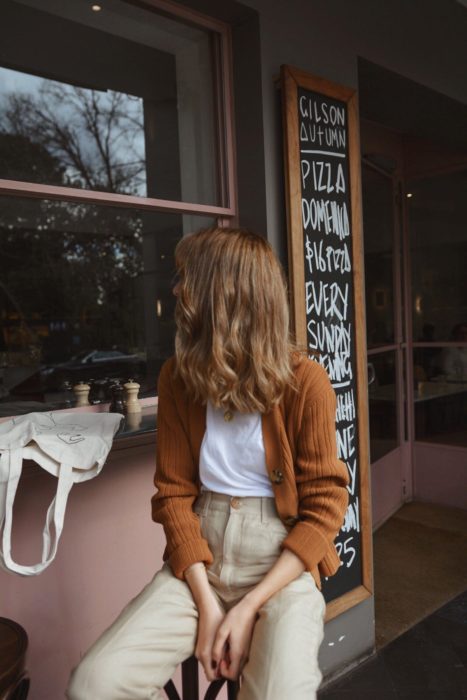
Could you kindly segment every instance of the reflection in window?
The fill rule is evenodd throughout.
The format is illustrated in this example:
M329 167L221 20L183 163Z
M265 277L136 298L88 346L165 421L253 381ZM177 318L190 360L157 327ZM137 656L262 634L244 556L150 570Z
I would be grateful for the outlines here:
M184 234L215 222L199 217L168 214L66 202L3 198L0 207L0 416L73 404L72 385L80 381L108 383L105 388L110 389L111 380L135 378L141 383L140 396L154 395L160 365L173 352L174 326L173 316L175 301L171 285L174 269L173 251L177 242Z
M76 0L59 3L49 0L3 0L0 28L0 178L205 204L220 204L219 181L221 146L218 142L213 69L219 35L118 0L108 0L100 13L92 12L91 4Z
M393 258L394 217L392 180L364 164L362 170L363 217L364 231L365 271L367 338L369 347L394 343Z
M0 115L2 166L2 177L111 192L147 196L146 181L143 103L141 98L114 91L102 91L83 88L0 68L0 84L4 85Z
M414 368L415 431L417 440L467 446L467 346L435 347L427 348L415 348L414 353Z
M433 342L440 341L461 341L458 330L467 324L467 279L465 262L467 258L467 171L463 171L416 181L409 186L411 197L407 200L408 204L411 244L413 319L413 341Z
M389 352L369 355L368 360L369 402L370 430L370 455L372 463L384 456L398 446L398 426L397 419L398 413L396 379L395 352Z

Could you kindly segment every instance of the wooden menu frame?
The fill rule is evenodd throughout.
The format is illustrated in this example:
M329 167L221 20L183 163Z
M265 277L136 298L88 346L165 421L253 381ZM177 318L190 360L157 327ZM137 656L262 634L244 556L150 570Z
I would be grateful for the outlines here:
M355 400L355 423L357 427L357 445L360 529L359 534L361 582L330 601L327 606L326 621L333 618L372 595L373 590L372 557L371 504L369 490L369 457L367 371L365 321L365 311L360 156L357 95L355 91L289 66L281 66L281 88L282 92L287 221L288 227L288 250L291 322L296 340L300 346L308 348L305 272L304 220L302 212L302 200L303 164L300 137L303 141L299 110L299 94L306 90L315 95L337 101L345 107L347 119L346 157L350 208L349 222L351 234L349 244L352 262L349 274L352 281L353 319L353 350L352 365L354 372ZM312 154L321 151L304 151Z

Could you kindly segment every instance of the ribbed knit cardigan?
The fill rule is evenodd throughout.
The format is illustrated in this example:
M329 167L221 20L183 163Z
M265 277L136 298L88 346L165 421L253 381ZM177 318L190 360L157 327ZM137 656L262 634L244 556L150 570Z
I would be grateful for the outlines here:
M302 561L321 589L321 575L332 576L341 564L334 541L343 522L348 503L349 477L347 467L337 456L335 423L336 397L326 371L314 360L294 354L299 393L287 388L280 403L267 413L261 414L263 438L267 470L271 479L277 510L288 531L281 546L294 552ZM201 534L199 517L193 510L193 505L200 491L199 460L201 445L206 428L206 406L188 399L181 378L173 379L175 357L171 357L162 366L158 382L158 400L155 484L157 491L151 500L153 520L162 524L167 542L163 555L177 578L184 580L184 570L197 561L213 564L213 556L206 541Z

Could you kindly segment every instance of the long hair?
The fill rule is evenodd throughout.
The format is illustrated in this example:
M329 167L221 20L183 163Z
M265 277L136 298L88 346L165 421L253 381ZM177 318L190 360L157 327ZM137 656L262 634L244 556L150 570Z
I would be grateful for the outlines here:
M204 229L181 239L175 248L175 263L180 282L175 312L176 328L175 350L176 360L175 375L180 376L190 397L204 404L209 399L215 407L232 409L244 413L256 411L267 412L281 399L287 386L297 390L293 367L300 357L300 352L289 336L289 312L286 281L282 268L269 243L263 238L247 230L211 228Z

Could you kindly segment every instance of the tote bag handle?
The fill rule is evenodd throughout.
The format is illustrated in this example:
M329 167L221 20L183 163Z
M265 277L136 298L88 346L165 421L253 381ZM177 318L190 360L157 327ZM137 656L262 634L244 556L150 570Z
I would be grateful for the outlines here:
M64 517L68 496L73 484L73 471L71 466L64 464L59 465L44 454L29 447L19 447L4 451L0 457L0 510L4 508L4 524L0 522L0 532L3 524L2 545L0 553L0 563L6 569L25 576L30 576L38 574L48 567L55 557L64 522ZM58 481L56 494L49 506L43 531L43 547L41 563L33 565L20 565L11 558L11 539L13 506L19 480L21 475L23 458L29 458L41 464L48 462L56 472L58 466ZM52 522L54 527L51 533Z

